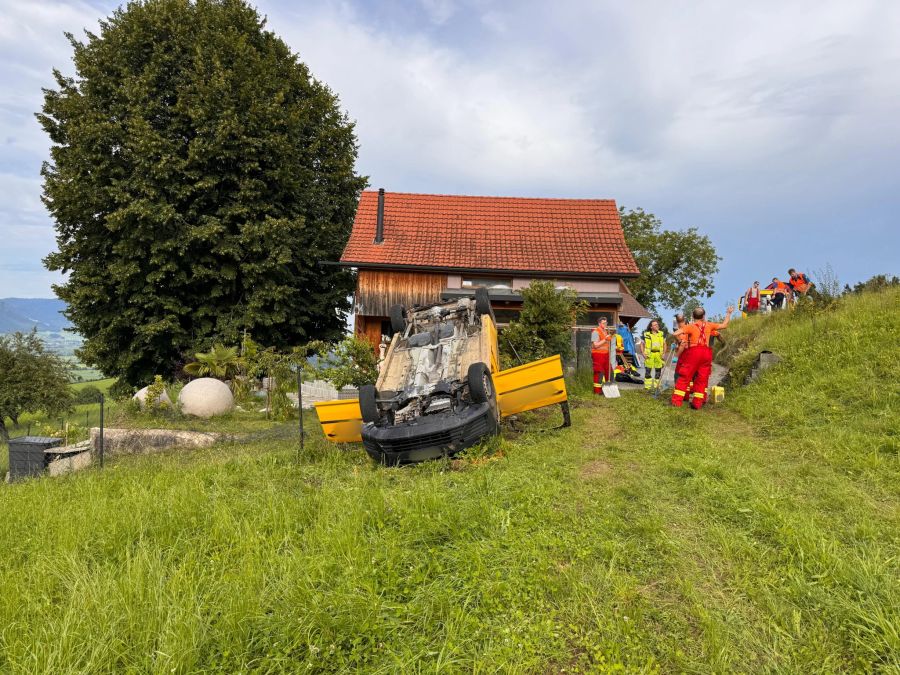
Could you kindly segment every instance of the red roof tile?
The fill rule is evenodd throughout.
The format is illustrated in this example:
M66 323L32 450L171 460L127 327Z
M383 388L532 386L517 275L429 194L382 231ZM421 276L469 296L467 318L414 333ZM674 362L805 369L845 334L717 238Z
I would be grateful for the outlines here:
M633 276L639 272L625 241L615 200L518 198L435 195L385 192L384 243L375 244L378 192L365 190L362 194L351 236L340 260L346 264L451 268L466 270L482 270Z

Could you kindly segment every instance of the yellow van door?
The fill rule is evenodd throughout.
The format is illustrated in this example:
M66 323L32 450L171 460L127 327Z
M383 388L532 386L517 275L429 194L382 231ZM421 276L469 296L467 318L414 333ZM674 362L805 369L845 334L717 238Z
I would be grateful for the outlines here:
M567 395L560 355L549 357L493 374L493 378L501 417L512 415L517 413L567 401Z
M362 418L358 399L349 399L313 403L326 440L338 443L361 442L361 434Z

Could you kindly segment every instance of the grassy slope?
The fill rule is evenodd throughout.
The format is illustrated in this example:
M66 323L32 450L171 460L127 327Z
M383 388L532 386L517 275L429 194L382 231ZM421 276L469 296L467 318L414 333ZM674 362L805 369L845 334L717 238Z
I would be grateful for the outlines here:
M817 339L801 340L812 321L777 319L754 339L785 355L786 363L720 406L700 413L671 409L638 392L613 401L577 401L571 430L544 434L533 431L498 442L499 458L389 470L373 467L360 451L327 447L317 433L299 463L291 441L262 441L187 453L120 459L104 471L0 488L0 626L0 671L245 669L406 671L413 670L537 671L625 666L631 669L832 672L839 670L900 669L900 469L897 452L897 384L889 377L864 382L828 376ZM897 334L897 296L855 299L838 315L816 322L824 343L853 346L868 373L897 373L896 356L877 346ZM732 333L733 349L760 329L749 321ZM833 408L822 389L847 388ZM888 300L891 315L866 315Z
M111 385L116 381L115 378L108 378L104 379L96 380L74 383L71 385L72 389L76 391L80 390L88 386L93 386L99 388L104 394L108 394L108 391Z

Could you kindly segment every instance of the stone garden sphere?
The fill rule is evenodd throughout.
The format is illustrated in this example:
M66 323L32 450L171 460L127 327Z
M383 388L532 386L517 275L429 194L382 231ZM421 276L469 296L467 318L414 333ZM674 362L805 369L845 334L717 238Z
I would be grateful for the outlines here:
M212 378L200 378L192 381L183 387L178 397L180 408L183 414L206 418L229 412L234 408L234 398L228 386L222 381Z
M137 401L142 409L146 407L147 403L147 397L149 386L146 386L141 389L133 396L133 400ZM172 402L166 391L164 389L161 394L157 397L156 404L166 403L170 407L172 406Z

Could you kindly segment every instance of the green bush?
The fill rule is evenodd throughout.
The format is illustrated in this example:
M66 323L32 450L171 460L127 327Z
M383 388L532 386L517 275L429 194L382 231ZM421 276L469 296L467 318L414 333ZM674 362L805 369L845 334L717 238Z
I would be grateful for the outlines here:
M74 401L76 405L99 403L102 391L97 386L88 384L75 392Z
M586 311L588 304L578 300L577 293L571 289L557 289L553 281L534 280L522 291L523 307L518 320L512 322L502 333L499 346L504 367L508 367L558 354L565 360L573 356L571 330L578 317Z
M338 389L348 386L360 387L366 384L374 384L378 376L376 356L372 345L368 340L351 335L338 343L332 352L324 356L322 361L316 370L317 376L328 381Z
M136 391L136 388L127 383L124 379L118 377L110 386L108 390L110 397L118 401L126 401L132 397Z

